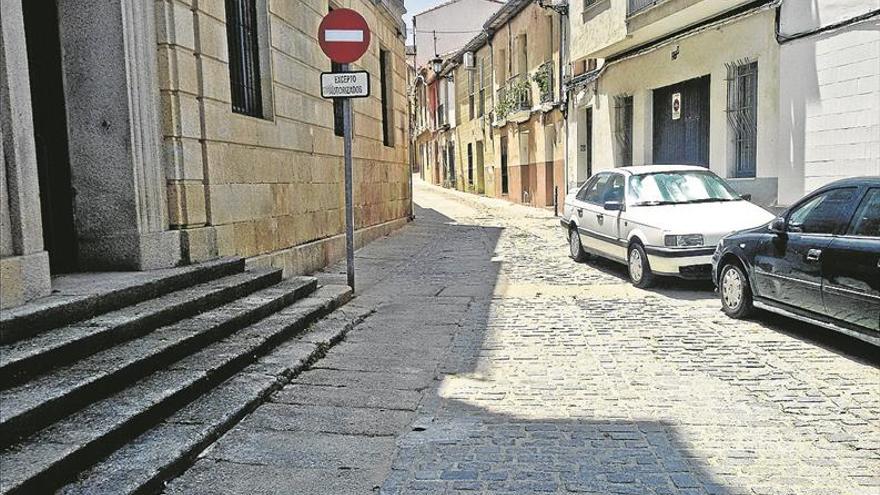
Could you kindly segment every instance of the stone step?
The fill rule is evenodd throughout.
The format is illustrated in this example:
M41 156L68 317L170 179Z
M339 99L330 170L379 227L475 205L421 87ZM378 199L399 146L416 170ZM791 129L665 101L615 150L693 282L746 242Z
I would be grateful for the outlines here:
M82 407L117 391L158 369L267 316L289 305L314 290L315 283L312 277L297 277L198 315L158 329L137 339L131 340L87 357L73 364L57 368L26 383L0 392L0 447L5 447L20 438L33 433Z
M60 327L150 299L190 286L244 271L245 265L244 258L229 257L181 267L128 274L111 274L101 286L96 287L94 274L74 274L61 277L59 283L53 282L53 294L20 306L0 311L0 344L6 344L32 336L49 329ZM88 283L79 283L88 276Z
M281 273L276 270L255 270L228 276L174 292L65 327L54 329L27 339L0 346L0 389L5 389L59 366L67 364L122 342L145 334L157 328L211 309L277 283L281 280Z
M135 462L148 471L164 472L181 457L218 436L223 425L234 424L249 406L262 398L287 376L285 370L298 369L325 346L313 343L304 348L301 340L285 341L350 299L352 293L348 287L328 286L280 311L159 370L128 388L76 412L1 454L0 494L51 492L76 477L77 473L110 454L104 462L114 462L119 454ZM130 482L100 481L113 473L99 467L83 474L80 482L69 487L70 493L121 493L139 490L156 477L131 474ZM141 458L131 459L130 452L136 452ZM123 473L122 467L117 467L116 474ZM138 466L126 464L132 470Z

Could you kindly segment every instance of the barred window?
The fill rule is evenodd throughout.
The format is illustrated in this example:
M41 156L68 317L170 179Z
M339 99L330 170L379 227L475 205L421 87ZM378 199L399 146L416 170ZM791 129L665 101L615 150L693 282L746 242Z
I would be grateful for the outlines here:
M727 111L728 121L732 131L734 148L733 167L733 176L739 178L756 176L757 113L757 88L758 68L757 61L750 61L746 60L735 63L727 64L728 81Z
M264 117L260 57L258 40L256 0L226 0L225 4L227 23L227 39L228 45L232 108L234 112L260 118Z
M473 143L467 143L467 177L468 185L472 187L474 182L473 180L474 176L473 150Z
M633 153L632 145L633 125L633 99L631 95L621 95L614 98L614 133L618 148L617 156L618 160L617 166L628 166L632 165Z

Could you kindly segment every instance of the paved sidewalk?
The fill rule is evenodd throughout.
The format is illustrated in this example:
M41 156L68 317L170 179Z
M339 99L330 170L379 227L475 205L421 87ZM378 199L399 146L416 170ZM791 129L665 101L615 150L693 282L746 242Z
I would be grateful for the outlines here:
M545 211L416 184L417 222L357 252L358 296L353 303L377 310L318 362L218 441L191 469L169 484L167 493L329 493L460 493L805 494L880 494L880 376L876 352L848 338L771 316L752 322L733 321L721 314L715 296L707 284L671 282L654 291L635 289L626 282L622 268L609 263L577 264L570 260L556 219ZM341 264L322 276L335 281L345 280Z

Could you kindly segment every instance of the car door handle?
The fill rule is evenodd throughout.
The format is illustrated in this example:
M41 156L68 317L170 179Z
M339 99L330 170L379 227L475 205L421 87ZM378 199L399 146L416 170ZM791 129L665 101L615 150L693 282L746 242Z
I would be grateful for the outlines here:
M602 220L604 217L605 216L601 213L597 213L597 215L596 213L597 219Z
M806 260L810 262L816 262L820 259L822 251L819 249L809 249L806 255Z
M578 216L581 217L583 213L583 209L581 208L577 208Z

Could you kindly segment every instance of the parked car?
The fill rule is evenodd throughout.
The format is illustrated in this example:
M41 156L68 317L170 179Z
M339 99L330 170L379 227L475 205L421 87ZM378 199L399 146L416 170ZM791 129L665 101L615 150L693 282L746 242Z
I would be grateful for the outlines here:
M566 197L561 224L566 229L572 258L581 262L591 254L627 264L632 283L640 288L652 285L658 275L695 279L709 279L711 275L711 257L719 240L730 232L765 224L774 218L769 212L741 197L724 180L703 167L680 165L652 165L618 168L598 173Z
M764 309L845 333L880 346L880 176L841 180L822 187L799 201L768 225L737 232L721 239L713 256L713 280L718 287L724 312L733 318L743 318L752 314L755 308Z

